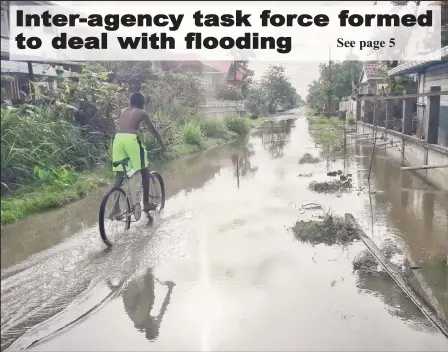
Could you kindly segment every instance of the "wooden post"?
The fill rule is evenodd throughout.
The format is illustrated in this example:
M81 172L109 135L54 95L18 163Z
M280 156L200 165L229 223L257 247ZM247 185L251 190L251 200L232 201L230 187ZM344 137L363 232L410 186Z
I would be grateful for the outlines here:
M430 165L428 165L424 164L426 165L415 166L405 167L401 167L401 171L407 171L416 170L427 169L444 168L448 168L448 164Z
M393 129L393 120L394 116L393 112L394 112L393 106L394 100L386 100L386 119L385 128L388 129Z
M404 138L402 138L401 149L401 164L402 166L405 165L405 154L406 142Z
M356 107L356 119L357 121L361 121L361 100L357 100Z
M428 96L428 121L426 127L425 136L425 140L430 144L437 144L438 140L440 108L440 95L436 96ZM439 86L431 86L431 92L441 92L441 87Z
M33 69L32 62L28 61L27 63L28 65L29 83L31 92L34 94L35 92L35 88L33 82L34 84L34 74Z
M420 297L415 291L407 282L403 277L403 276L382 253L380 249L376 245L369 236L367 236L363 229L355 219L352 214L345 214L345 220L353 229L355 234L357 234L361 240L366 246L370 252L402 290L420 310L439 330L445 337L448 337L448 329L447 322L443 321Z
M403 99L403 117L402 115L403 122L402 129L402 133L408 135L412 135L412 126L413 120L412 122L413 114L413 104L415 103L415 99ZM406 91L403 93L406 94Z

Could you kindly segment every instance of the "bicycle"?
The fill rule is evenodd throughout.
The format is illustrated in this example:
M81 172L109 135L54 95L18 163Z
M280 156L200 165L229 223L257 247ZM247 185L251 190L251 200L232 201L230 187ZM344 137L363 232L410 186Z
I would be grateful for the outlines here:
M113 187L104 197L100 205L99 218L99 228L102 241L109 247L112 247L112 243L110 240L110 235L106 234L105 221L110 220L114 223L116 222L124 224L124 232L130 228L131 222L135 222L140 220L142 211L141 202L143 198L143 186L141 181L135 198L133 198L131 188L131 181L133 181L136 175L141 173L139 171L127 170L128 163L131 158L128 157L119 161L113 162L114 167L122 166L124 174L124 178L120 187ZM150 199L153 203L158 204L158 208L153 212L164 210L165 200L165 188L163 179L160 173L156 171L150 171ZM106 207L110 198L113 203L113 211L118 209L120 211L113 214L106 215ZM159 184L160 196L151 195L151 184L155 185ZM150 221L154 221L149 212L147 214ZM155 149L148 152L149 154L161 149ZM124 200L122 204L118 204L120 200ZM160 203L156 202L159 197Z

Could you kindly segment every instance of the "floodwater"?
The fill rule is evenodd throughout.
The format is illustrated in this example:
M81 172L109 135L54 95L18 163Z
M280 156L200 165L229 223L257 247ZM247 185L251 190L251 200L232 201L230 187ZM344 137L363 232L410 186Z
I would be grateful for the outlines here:
M309 133L306 119L297 111L296 119L280 119L266 123L246 140L217 148L165 166L161 169L169 197L164 211L150 228L141 221L133 224L111 251L107 251L99 236L97 221L99 204L106 189L99 190L87 198L64 208L32 217L3 229L1 254L1 348L11 350L29 348L36 351L251 350L381 350L385 351L448 350L448 341L387 275L353 271L353 259L366 248L360 241L345 247L320 245L314 246L297 241L289 229L298 219L307 219L321 214L319 210L300 210L303 203L316 202L322 205L323 211L341 215L351 212L378 246L391 241L399 246L398 261L406 258L419 266L418 280L425 283L429 299L441 315L448 313L448 290L446 257L448 252L448 192L433 189L410 173L401 175L398 165L378 152L372 167L371 193L366 190L369 148L361 146L352 147L346 159L324 159L318 164L310 165L297 163L305 152L319 157L319 151ZM311 180L328 180L327 172L344 168L351 173L357 189L337 196L313 193L306 188ZM306 173L313 173L313 177L299 177Z

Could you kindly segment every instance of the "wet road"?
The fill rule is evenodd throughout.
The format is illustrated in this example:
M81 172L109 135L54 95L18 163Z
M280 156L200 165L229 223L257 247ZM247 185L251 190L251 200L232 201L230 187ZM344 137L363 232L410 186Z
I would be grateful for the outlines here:
M300 212L302 203L317 202L337 215L352 212L378 246L388 241L396 243L403 251L397 257L409 257L423 267L421 273L440 309L448 311L447 268L443 261L448 253L448 193L434 190L409 173L401 175L396 164L379 153L373 165L372 194L362 190L336 196L312 193L307 187L310 180L327 180L326 172L343 168L344 161L338 158L325 160L316 165L299 165L298 160L306 152L319 156L304 117L266 124L245 141L221 147L165 166L162 170L169 197L164 211L151 228L135 222L112 251L105 252L97 230L97 211L104 190L99 190L89 198L59 210L33 217L5 228L2 235L1 320L2 350L8 347L12 350L28 347L36 351L203 350L448 350L448 341L426 318L387 276L353 271L352 260L366 248L357 241L347 248L318 245L314 247L297 241L289 229L299 219L306 219L320 212ZM356 146L345 160L345 167L353 173L355 185L365 187L368 164L368 148ZM313 173L313 177L299 177L298 173Z

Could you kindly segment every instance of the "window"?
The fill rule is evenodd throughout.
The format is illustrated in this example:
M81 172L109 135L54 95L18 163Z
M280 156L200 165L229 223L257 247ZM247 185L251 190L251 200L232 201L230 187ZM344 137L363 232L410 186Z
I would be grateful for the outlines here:
M9 37L9 29L8 12L7 8L2 4L1 11L1 37Z

